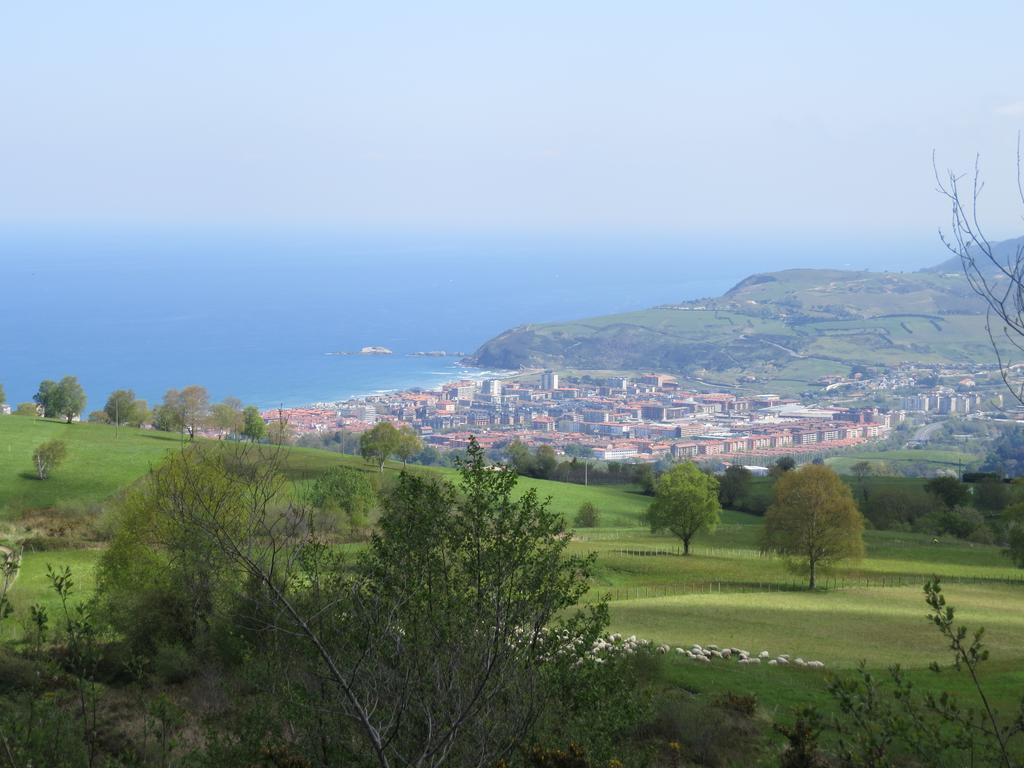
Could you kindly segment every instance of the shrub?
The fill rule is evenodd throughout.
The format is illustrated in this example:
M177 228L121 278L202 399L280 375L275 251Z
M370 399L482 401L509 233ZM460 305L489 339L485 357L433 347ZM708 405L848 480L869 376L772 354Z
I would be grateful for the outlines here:
M585 502L580 507L575 517L574 523L576 527L585 528L590 528L597 527L599 516L599 510L592 502Z
M67 452L66 444L59 440L49 440L37 446L33 453L33 461L36 468L37 475L40 480L46 480L52 471L63 462Z
M197 662L185 647L179 643L159 643L153 656L152 667L154 674L165 683L174 684L183 682L194 676L197 670Z
M756 714L758 704L756 695L738 694L732 691L728 691L715 698L714 703L716 707L729 710L751 718Z

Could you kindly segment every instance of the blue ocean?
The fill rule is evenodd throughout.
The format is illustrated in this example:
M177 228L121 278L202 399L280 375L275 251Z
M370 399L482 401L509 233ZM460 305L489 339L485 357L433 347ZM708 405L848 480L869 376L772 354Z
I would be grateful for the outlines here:
M101 407L111 389L126 387L153 403L169 388L202 383L216 400L230 395L264 407L332 401L377 391L423 386L482 372L464 369L455 358L415 357L410 353L430 351L471 352L489 337L519 324L562 320L638 309L668 302L718 295L751 273L801 266L912 270L940 261L943 253L927 238L920 245L840 244L798 248L790 244L724 243L716 240L515 238L511 237L244 235L209 232L46 232L0 233L0 379L11 403L30 400L40 380L76 374L89 395L89 410ZM333 355L372 345L388 346L395 354L379 357Z

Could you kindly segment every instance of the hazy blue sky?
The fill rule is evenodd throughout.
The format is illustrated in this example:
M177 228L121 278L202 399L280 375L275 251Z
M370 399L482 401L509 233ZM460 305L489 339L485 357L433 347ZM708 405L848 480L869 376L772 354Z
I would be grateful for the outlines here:
M721 234L748 238L767 231L773 238L891 236L918 241L931 237L946 215L931 178L931 151L937 149L941 163L968 166L979 151L989 180L984 209L996 237L1023 232L1013 173L1016 133L1024 124L1024 2L897 2L801 3L587 2L304 2L214 1L53 3L40 1L0 3L0 221L7 226L154 226L465 232Z

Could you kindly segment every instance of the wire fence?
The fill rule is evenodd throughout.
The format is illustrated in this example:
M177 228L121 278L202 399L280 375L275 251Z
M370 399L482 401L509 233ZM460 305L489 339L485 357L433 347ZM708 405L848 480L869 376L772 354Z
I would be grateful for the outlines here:
M620 587L594 587L588 594L587 601L594 602L606 596L612 601L631 600L705 594L769 593L788 592L808 592L808 582L806 578L794 577L790 579L764 580L715 580L689 581L671 585L661 584ZM921 587L935 574L901 574L897 575L857 576L829 576L818 579L816 591L835 591L871 588ZM971 576L939 576L945 584L1006 585L1024 588L1024 575L1015 577Z
M693 545L690 549L690 554L714 557L743 558L753 559L772 560L777 558L777 554L770 552L763 552L755 549L708 547ZM661 545L651 547L627 546L610 550L610 553L615 554L635 556L678 556L683 554L684 550L682 546Z

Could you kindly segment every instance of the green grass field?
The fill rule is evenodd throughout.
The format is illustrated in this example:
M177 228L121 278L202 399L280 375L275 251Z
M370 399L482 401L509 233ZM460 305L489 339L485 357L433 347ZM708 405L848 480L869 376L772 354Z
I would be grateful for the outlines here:
M165 433L123 428L118 436L109 426L89 424L65 424L55 421L11 416L0 418L0 521L13 518L16 514L27 510L51 508L63 501L87 504L102 501L146 472L149 466L159 462L166 453L179 445L178 436ZM67 444L67 458L47 482L36 479L32 457L33 449L44 441L59 439Z
M864 461L876 466L883 465L898 471L903 465L927 464L936 469L956 470L968 467L983 457L973 452L931 449L906 449L902 450L874 451L854 451L826 459L826 463L839 474L849 474L854 464Z
M984 625L993 655L989 676L998 699L1005 700L1024 683L1024 587L1019 570L995 547L902 532L866 531L866 559L843 563L824 576L828 589L812 593L795 589L802 577L792 572L782 558L759 556L762 518L727 510L716 532L698 536L693 556L679 556L677 539L652 535L640 522L649 499L632 487L575 485L524 478L521 488L533 487L570 521L583 501L595 503L600 511L599 528L576 530L570 550L599 554L589 599L610 594L612 629L675 645L710 642L818 658L834 669L849 669L862 659L877 671L897 661L920 675L930 660L944 658L944 646L926 620L920 585L934 573L943 578L950 601L959 607L962 620L972 626ZM146 472L165 452L179 448L178 436L126 430L115 441L111 427L85 424L67 425L12 417L0 419L0 506L7 521L7 539L17 539L19 515L72 501L102 502ZM767 707L784 709L796 702L825 697L823 674L802 670L713 665L708 670L681 658L665 660L664 678L696 691L726 684L733 690L757 693ZM73 567L80 597L88 597L100 549L28 551L12 594L16 613L3 630L7 639L23 636L28 607L39 601L56 617L60 608L46 578L46 565ZM309 449L291 449L286 470L299 485L338 464L378 474L359 458ZM46 482L30 478L32 446L58 435L69 441L68 462ZM922 480L878 477L867 480L874 489L887 485L920 487ZM415 467L411 471L453 479L455 471ZM758 478L753 492L769 498L772 485ZM384 473L384 483L392 482L401 466L391 463ZM922 685L940 685L929 678L922 677Z

